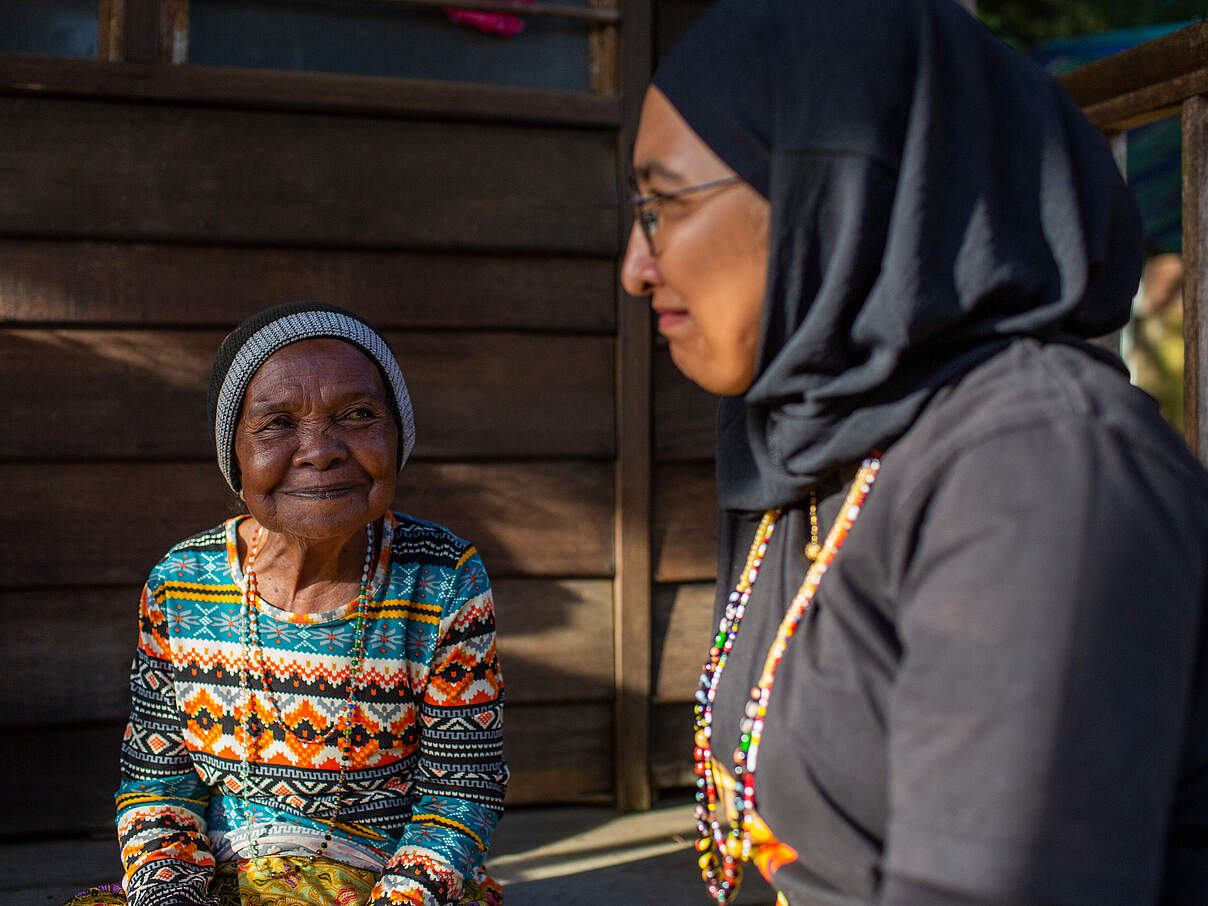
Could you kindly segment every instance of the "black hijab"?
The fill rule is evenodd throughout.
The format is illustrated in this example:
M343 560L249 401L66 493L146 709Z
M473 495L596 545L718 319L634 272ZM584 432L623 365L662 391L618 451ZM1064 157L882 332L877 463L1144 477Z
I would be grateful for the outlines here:
M902 435L936 389L1003 347L1010 337L1090 338L1124 325L1139 276L1141 241L1139 216L1106 144L1055 80L1003 44L951 0L721 0L705 12L659 68L654 82L708 146L772 203L768 279L755 381L744 397L723 398L719 416L718 477L722 508L747 512L800 501L819 478Z

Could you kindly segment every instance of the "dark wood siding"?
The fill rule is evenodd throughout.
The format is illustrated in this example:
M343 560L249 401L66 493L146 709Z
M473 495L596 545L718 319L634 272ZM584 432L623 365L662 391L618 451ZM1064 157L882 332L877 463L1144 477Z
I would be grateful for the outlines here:
M147 100L119 87L108 64L45 62L51 83L71 65L94 91L48 93L12 76L37 71L30 59L0 62L0 253L0 380L8 397L8 425L0 435L0 534L9 549L0 564L0 614L15 628L0 645L7 680L0 688L6 810L0 834L25 836L109 829L139 586L169 545L232 514L236 506L213 461L204 405L212 357L225 331L261 307L295 298L319 299L355 309L382 327L398 355L415 402L419 442L401 480L395 507L444 524L478 545L496 587L500 650L508 690L507 751L514 775L509 803L608 801L615 793L614 763L617 392L618 120L599 122L601 105L586 119L559 102L543 120L539 93L515 113L441 115L399 99L309 105L270 82L282 98L242 103L229 75L223 98L204 97L205 76L193 70L184 89ZM297 86L337 84L299 74ZM368 90L385 80L350 80Z

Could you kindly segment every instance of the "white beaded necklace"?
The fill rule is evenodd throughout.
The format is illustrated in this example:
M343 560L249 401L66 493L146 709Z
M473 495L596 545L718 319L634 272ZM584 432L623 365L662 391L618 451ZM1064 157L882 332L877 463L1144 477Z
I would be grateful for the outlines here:
M255 713L254 697L248 680L254 648L260 660L260 676L265 698L272 710L275 720L286 732L290 732L284 721L272 690L268 664L261 641L259 628L258 585L254 569L255 561L266 532L262 525L257 531L250 549L245 570L245 592L243 596L241 635L240 690L243 707L241 726L244 736L240 769L240 788L244 823L248 830L250 857L254 863L262 858L252 826L248 804L249 799L253 736L259 741L263 726ZM345 703L335 725L340 734L339 779L322 844L303 864L311 864L326 851L333 835L334 825L346 791L346 777L356 707L355 692L365 653L364 638L374 546L374 525L366 525L366 551L357 603L353 648ZM288 870L272 877L285 877L297 873L300 867L292 864Z

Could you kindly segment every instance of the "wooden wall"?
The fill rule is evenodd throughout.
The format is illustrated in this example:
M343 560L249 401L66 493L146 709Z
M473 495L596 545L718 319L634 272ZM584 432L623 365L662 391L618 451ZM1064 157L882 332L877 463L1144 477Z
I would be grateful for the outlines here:
M230 70L147 62L102 62L0 56L0 379L10 420L0 436L0 540L0 613L9 629L0 642L1 839L109 831L138 592L148 569L171 544L236 510L213 460L204 411L210 364L223 333L252 312L287 299L320 299L353 308L384 329L399 357L416 405L418 440L396 507L443 523L478 544L495 583L501 652L508 689L506 749L514 773L508 803L613 802L624 809L648 807L657 790L691 783L690 703L711 621L715 525L712 468L713 400L679 375L651 330L648 304L625 297L616 283L627 218L618 190L651 62L703 7L702 0L625 3L618 94L568 94L348 76Z
M258 77L222 72L222 93L212 87L213 74L178 66L170 76L185 86L151 99L135 95L117 68L81 62L0 58L0 359L8 425L0 435L0 539L0 617L6 625L0 693L1 834L50 835L110 826L139 587L151 565L173 542L226 517L234 503L214 464L204 410L210 363L224 332L261 307L292 299L320 299L355 309L386 330L415 399L418 441L396 500L397 508L447 525L477 543L496 587L501 655L508 689L507 753L514 772L509 802L608 801L614 796L614 610L617 426L618 103L556 106L517 92L510 112L477 113L451 89L439 103L459 114L443 116L430 91L412 104L396 85L393 109L377 94L316 110L310 100L248 103ZM347 79L299 75L297 96L347 91Z
M109 831L139 586L151 564L175 541L234 511L210 451L204 404L210 361L224 332L253 311L287 299L322 299L355 309L387 331L415 397L419 440L395 504L401 509L442 522L478 544L496 587L500 645L509 695L506 748L514 773L509 803L612 801L624 809L645 807L658 790L691 784L691 701L710 629L715 557L714 400L679 375L651 330L648 306L619 292L616 275L627 223L618 188L650 65L706 5L704 0L636 0L624 3L618 96L556 93L372 78L0 56L0 377L8 419L0 438L0 538L8 549L0 562L0 765L0 839ZM1076 78L1066 83L1090 110L1135 117L1140 101L1089 92ZM1203 100L1196 98L1189 145L1202 146ZM1205 373L1203 340L1188 365ZM1194 394L1202 434L1204 391Z

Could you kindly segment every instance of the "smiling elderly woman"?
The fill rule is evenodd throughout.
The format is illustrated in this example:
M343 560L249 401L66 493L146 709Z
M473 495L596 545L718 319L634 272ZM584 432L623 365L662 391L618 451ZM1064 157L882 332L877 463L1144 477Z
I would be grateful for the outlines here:
M215 362L209 407L220 469L250 511L176 545L151 573L140 606L140 636L132 670L133 708L122 751L122 781L116 802L126 893L93 891L79 903L180 904L498 904L499 888L481 868L501 808L508 773L502 758L502 683L496 656L492 597L486 572L474 548L438 525L390 512L397 476L415 441L411 404L398 364L386 343L368 324L347 311L314 304L291 304L259 313L226 337Z

